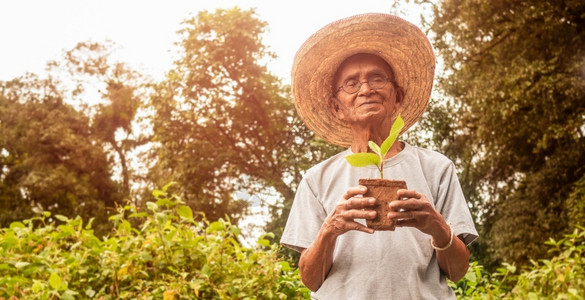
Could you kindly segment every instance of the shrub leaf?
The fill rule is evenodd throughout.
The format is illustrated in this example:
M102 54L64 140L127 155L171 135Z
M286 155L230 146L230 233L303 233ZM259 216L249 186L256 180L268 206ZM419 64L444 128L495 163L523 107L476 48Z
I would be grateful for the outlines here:
M180 206L177 208L177 212L179 216L186 219L190 221L193 221L193 213L190 207L188 206Z
M53 272L50 276L49 279L49 283L51 287L55 290L58 290L60 287L62 283L62 281L59 275L58 274Z

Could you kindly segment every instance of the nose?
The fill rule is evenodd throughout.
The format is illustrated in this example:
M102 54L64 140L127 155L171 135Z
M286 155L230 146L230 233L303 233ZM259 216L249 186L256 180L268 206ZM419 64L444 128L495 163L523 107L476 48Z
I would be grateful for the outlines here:
M369 94L375 91L370 85L368 81L364 81L360 83L360 86L358 90L358 94Z

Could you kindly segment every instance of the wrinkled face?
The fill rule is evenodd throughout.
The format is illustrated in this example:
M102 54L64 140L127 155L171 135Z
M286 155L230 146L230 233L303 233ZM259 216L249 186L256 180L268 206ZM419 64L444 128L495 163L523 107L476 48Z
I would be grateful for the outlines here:
M334 112L338 118L345 121L351 126L366 126L370 125L375 126L387 118L391 118L393 111L398 109L400 104L397 100L397 91L393 82L394 79L392 71L387 63L379 57L371 54L358 54L349 58L342 63L339 68L334 79L334 98L332 99ZM373 83L374 87L376 86L376 81L382 79L388 81L380 88L373 88L368 82ZM352 89L346 87L356 87L357 84L360 88L353 94L344 91ZM342 85L346 88L341 89Z

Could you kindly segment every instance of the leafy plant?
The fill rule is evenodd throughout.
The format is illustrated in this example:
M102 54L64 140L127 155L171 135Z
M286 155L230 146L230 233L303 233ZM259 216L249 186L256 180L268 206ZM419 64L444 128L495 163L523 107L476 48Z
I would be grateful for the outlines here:
M375 153L356 153L346 156L345 158L349 164L355 167L362 167L370 165L376 165L380 173L380 178L383 178L384 158L387 153L396 140L401 131L404 126L404 122L400 114L399 114L392 126L389 135L383 142L379 147L375 142L369 140L368 147Z
M85 222L79 217L72 219L59 215L52 215L48 212L34 218L12 223L9 228L0 228L0 299L257 299L296 299L309 297L309 290L302 285L298 269L292 268L289 263L280 259L277 254L279 245L269 242L270 233L262 237L254 248L245 247L240 242L240 229L223 219L211 222L194 212L182 202L180 198L167 192L167 186L152 193L156 199L142 208L131 205L119 207L118 212L110 218L115 228L103 239L96 238L92 229L92 220Z
M550 239L546 244L550 247L549 252L556 254L553 258L534 261L518 273L518 267L505 263L492 274L486 272L484 268L476 262L472 262L470 268L464 278L457 283L449 282L456 294L458 299L581 299L585 299L585 227L577 226L573 233L565 235L561 240Z

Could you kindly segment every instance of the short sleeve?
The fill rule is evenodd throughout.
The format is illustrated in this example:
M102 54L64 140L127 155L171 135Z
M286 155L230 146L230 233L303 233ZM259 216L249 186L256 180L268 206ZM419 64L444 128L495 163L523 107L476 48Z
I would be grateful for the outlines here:
M450 163L441 176L439 184L437 209L443 216L447 222L451 224L454 233L462 238L464 243L468 245L478 237L478 234L475 228L472 217L457 176L453 163Z
M318 199L312 188L310 186L309 181L306 176L299 184L283 234L280 243L284 246L300 252L302 250L308 248L316 237L323 223L327 216L324 208L322 204Z

